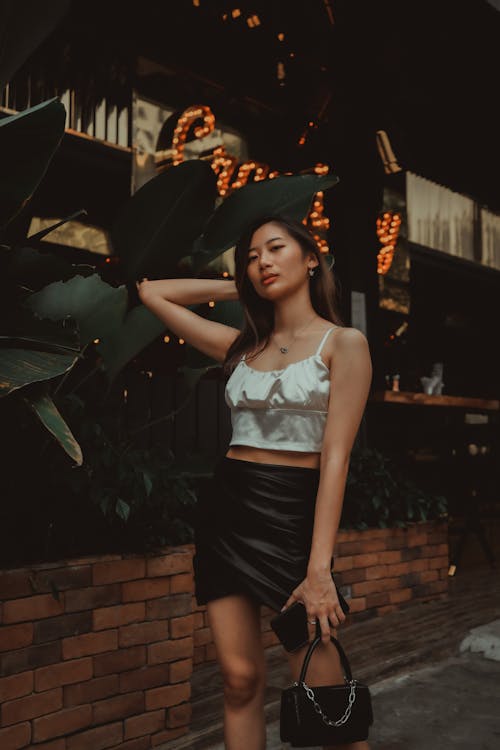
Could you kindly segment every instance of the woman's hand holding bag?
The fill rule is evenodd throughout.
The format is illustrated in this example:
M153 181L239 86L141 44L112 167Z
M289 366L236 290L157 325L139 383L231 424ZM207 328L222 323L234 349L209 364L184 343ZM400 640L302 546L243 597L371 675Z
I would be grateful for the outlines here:
M312 624L319 624L322 642L329 643L331 635L329 627L336 627L345 621L346 615L349 611L349 606L336 587L332 570L325 573L309 573L306 577L293 591L281 611L283 611L297 601L301 601L306 608L308 621Z

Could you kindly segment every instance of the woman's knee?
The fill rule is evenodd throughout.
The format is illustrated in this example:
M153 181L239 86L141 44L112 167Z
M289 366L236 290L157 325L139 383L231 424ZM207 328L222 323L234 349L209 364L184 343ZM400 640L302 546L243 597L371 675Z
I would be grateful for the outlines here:
M265 690L265 665L259 665L253 662L242 660L236 660L229 664L226 664L222 672L224 688L224 696L227 703L235 708L243 707L252 701Z
M251 599L244 595L232 595L209 602L208 615L223 679L225 700L228 705L236 707L244 706L255 698L264 689L266 665L266 661L261 636L260 607Z

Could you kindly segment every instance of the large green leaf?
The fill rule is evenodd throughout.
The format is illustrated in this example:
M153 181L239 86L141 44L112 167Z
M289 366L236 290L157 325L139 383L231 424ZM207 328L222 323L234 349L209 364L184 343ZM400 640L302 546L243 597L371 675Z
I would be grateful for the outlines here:
M308 175L280 176L273 179L247 185L233 192L217 209L208 222L203 234L196 242L195 250L200 254L199 258L194 256L196 267L211 260L222 252L234 246L241 235L250 224L264 215L279 214L299 220L304 219L308 212L310 204L315 193L326 190L338 182L338 177L332 174L322 175Z
M78 275L67 281L54 282L28 298L26 304L41 317L53 320L60 320L70 316L78 322L82 347L96 339L102 340L109 336L113 336L116 330L121 324L127 307L128 293L125 286L113 287L102 280L97 273L91 276L85 277Z
M74 266L66 260L56 256L49 252L41 252L30 247L8 249L9 263L7 269L8 280L31 290L38 290L54 281L70 278L77 272Z
M37 250L30 247L6 248L11 256L5 272L6 280L21 285L25 290L38 291L49 284L58 281L65 281L77 275L84 276L92 276L95 272L95 266L87 264L74 264L61 257L56 256L50 252Z
M49 3L42 3L38 0L3 0L0 7L0 92L12 78L16 72L38 46L58 24L70 7L70 0L53 0Z
M98 339L98 350L103 359L103 365L110 380L114 379L123 366L164 331L165 325L145 307L140 305L127 312L128 294L125 285L115 288L103 282L98 274L88 277L76 276L66 282L56 282L29 297L26 304L41 317L57 320L70 316L77 321L80 329L81 344L84 345L91 341Z
M83 458L81 448L51 398L46 394L38 395L33 397L31 394L23 398L28 405L35 413L46 428L56 439L69 456L73 459L78 466L82 466Z
M0 349L0 396L4 396L15 390L34 382L40 382L54 378L68 371L77 360L77 356L73 354L60 354L20 349L6 349Z
M144 306L140 305L133 308L126 316L121 324L117 326L107 336L103 338L98 346L98 350L102 357L109 380L112 381L123 367L135 356L160 335L165 329L165 325Z
M190 252L193 242L201 233L214 207L217 194L215 174L209 165L199 160L190 160L168 170L150 180L137 191L124 206L111 232L114 250L122 259L130 279L138 279L141 275L152 276L166 276L175 275L179 259Z
M21 210L33 194L43 177L64 133L65 121L65 107L56 97L14 115L0 119L0 158L2 167L0 173L0 226L5 225Z
M11 310L11 315L0 317L0 346L10 347L15 346L43 351L51 351L57 353L79 355L80 349L78 330L72 320L55 321L39 318L30 310L23 307L18 307Z

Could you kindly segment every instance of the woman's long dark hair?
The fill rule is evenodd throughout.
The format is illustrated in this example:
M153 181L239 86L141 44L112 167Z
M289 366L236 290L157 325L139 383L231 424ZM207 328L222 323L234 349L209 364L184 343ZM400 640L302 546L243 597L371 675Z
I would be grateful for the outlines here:
M235 282L244 311L244 322L242 331L229 348L222 366L225 375L230 375L243 353L253 349L263 342L262 348L255 352L255 356L266 347L274 327L274 303L259 296L247 275L248 253L253 234L258 228L267 223L272 222L281 226L299 243L303 251L304 257L310 252L314 253L319 263L314 275L310 280L310 292L312 305L317 314L337 325L345 326L338 311L339 298L338 283L329 267L315 240L307 228L301 222L278 215L270 215L261 218L250 225L240 238L235 248Z

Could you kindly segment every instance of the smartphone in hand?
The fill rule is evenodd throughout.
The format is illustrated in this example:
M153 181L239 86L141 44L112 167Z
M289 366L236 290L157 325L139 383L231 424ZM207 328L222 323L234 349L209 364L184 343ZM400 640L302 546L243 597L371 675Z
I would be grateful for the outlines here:
M283 612L280 613L270 620L271 627L286 650L292 652L297 650L309 642L309 633L307 623L307 614L306 609L301 601L295 602Z

